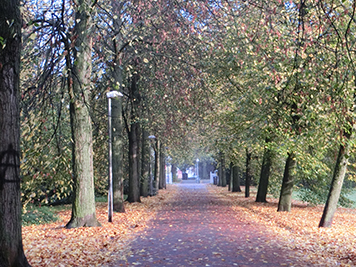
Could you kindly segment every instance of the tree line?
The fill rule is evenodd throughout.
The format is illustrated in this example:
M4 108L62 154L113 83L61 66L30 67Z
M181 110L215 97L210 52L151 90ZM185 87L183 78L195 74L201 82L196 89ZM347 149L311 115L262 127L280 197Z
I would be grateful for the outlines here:
M256 201L265 202L268 191L275 190L279 197L278 211L290 211L293 187L298 186L307 199L330 190L319 227L331 226L348 166L353 163L354 94L355 82L354 52L355 4L351 1L260 1L256 0L194 1L89 1L23 2L5 0L0 9L0 91L1 95L0 186L1 207L0 214L0 266L28 266L22 247L21 234L21 206L30 202L56 203L68 200L72 201L72 216L66 227L100 226L95 214L95 194L107 194L107 92L119 90L124 96L112 99L112 131L114 199L114 211L124 212L124 194L130 202L139 202L141 197L155 194L165 187L164 160L169 155L176 166L199 156L211 156L217 161L220 174L219 185L231 184L225 179L225 166L230 165L233 190L238 190L239 176L244 168L246 198L250 196L249 187L253 171L258 187ZM347 175L352 178L352 168Z

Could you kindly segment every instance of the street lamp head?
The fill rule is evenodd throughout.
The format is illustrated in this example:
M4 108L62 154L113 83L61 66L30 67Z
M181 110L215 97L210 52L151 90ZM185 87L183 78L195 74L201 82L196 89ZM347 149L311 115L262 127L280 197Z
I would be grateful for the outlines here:
M149 139L153 139L157 138L153 135L148 136Z
M116 91L109 91L111 92L107 92L107 98L112 98L121 97L124 95L120 92Z
M197 157L196 161L199 162L199 159Z

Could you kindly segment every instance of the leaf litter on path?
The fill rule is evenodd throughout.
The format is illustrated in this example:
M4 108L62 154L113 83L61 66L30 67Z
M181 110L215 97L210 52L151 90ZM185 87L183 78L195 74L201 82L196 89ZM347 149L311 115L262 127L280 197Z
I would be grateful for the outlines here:
M126 204L126 213L114 213L113 223L107 223L107 205L103 203L97 203L97 216L103 227L67 229L63 226L70 220L70 211L59 212L61 222L23 227L23 241L26 256L33 267L52 266L105 266L130 255L130 245L136 234L144 235L149 221L155 217L158 211L168 213L172 210L179 209L179 205L172 205L171 200L177 192L177 185L168 185L166 190L160 190L159 195L147 198L142 198L142 203ZM295 252L301 258L317 266L356 266L356 250L355 246L356 230L356 213L354 209L339 208L335 216L332 228L317 228L322 212L322 206L311 207L301 202L294 202L292 212L276 212L278 200L270 198L267 203L256 203L254 197L244 198L243 193L229 193L226 188L207 185L207 189L235 212L236 217L244 214L247 224L260 225L265 227L268 235L274 238L270 243L270 247L281 246ZM199 240L187 240L177 241L177 249L193 242L199 243ZM247 254L246 247L240 247L236 244L236 253ZM248 250L262 252L266 247L250 246ZM199 210L192 206L186 213L195 212L199 218ZM223 236L226 227L235 227L231 225L222 225L219 230ZM221 251L217 250L208 257L220 257ZM167 224L167 229L173 230L178 222ZM219 214L219 209L211 212ZM140 266L141 262L137 260L136 264ZM252 261L255 259L251 258L246 261ZM141 250L141 254L148 253ZM218 200L214 200L211 205ZM249 241L247 236L245 241Z

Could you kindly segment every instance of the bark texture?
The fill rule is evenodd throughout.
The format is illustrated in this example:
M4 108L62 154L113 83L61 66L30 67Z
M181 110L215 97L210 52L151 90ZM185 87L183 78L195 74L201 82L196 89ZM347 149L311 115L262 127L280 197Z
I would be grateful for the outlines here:
M324 208L323 214L318 227L331 227L334 215L336 211L338 202L340 195L343 183L347 168L349 155L349 144L347 143L344 145L340 145L338 156L335 166L334 172L328 197L326 204ZM348 140L351 136L347 136Z
M123 143L122 100L121 98L112 99L112 148L113 152L112 156L113 186L113 210L116 212L125 212L123 186ZM122 36L120 35L120 31L122 24L122 20L118 17L113 17L113 27L118 34L112 41L114 49L113 62L113 76L115 84L112 87L121 92L123 76L122 73L122 66L119 64L122 60L122 53L117 52L121 49L122 43ZM118 1L112 0L111 2L113 14L120 14L121 12L122 4Z
M129 186L128 199L127 199L130 203L137 202L141 202L140 197L140 180L138 166L139 162L138 151L138 125L135 121L131 125L131 129L129 133Z
M288 153L288 156L286 161L283 179L282 184L279 201L278 206L278 210L276 211L284 211L291 212L292 195L294 183L294 171L296 166L296 162L295 158L294 153Z
M16 0L3 0L0 5L0 35L7 44L0 48L0 267L15 267L30 266L24 254L22 240L21 217L20 166L20 141L19 102L19 95L21 40L21 28L20 1ZM7 21L12 22L8 25Z
M96 217L95 206L94 183L93 158L92 131L92 123L89 110L90 106L89 100L91 75L91 55L92 51L91 26L92 24L90 14L92 1L84 0L79 0L75 16L76 20L74 32L77 37L75 41L75 48L73 52L75 63L72 68L72 73L69 84L70 106L70 115L73 145L72 156L74 189L71 220L67 223L66 228L101 226Z
M141 141L141 181L140 192L141 196L146 197L148 196L149 192L149 163L150 165L149 158L149 153L148 138L148 134L144 129L143 131L143 135Z
M257 195L256 198L256 202L267 202L266 197L267 197L269 180L270 175L270 171L272 164L272 152L270 148L266 147L264 151L264 153L259 182ZM270 140L266 140L266 144L268 145L269 141Z
M124 202L123 183L123 152L122 115L122 98L114 98L110 101L112 101L112 158L113 190L113 210L116 212L125 212Z
M166 181L165 164L165 158L164 149L162 144L161 142L160 149L160 179L160 184L159 189L166 189Z
M154 154L155 158L153 159L155 160L154 167L154 174L153 187L154 195L158 194L159 186L160 174L159 176L160 170L160 151L159 149L160 145L160 141L156 139L156 141L154 149L155 153Z
M248 151L248 149L246 149L246 163L245 182L245 196L247 199L250 195L250 191L251 173L251 152Z
M235 165L235 166L232 167L232 192L241 192L240 183L240 172L239 167Z

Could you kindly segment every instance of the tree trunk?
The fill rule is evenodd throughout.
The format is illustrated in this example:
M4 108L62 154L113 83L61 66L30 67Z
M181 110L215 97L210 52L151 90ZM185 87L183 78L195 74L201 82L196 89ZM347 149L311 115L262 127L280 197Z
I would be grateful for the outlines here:
M250 153L246 147L246 163L245 186L245 196L247 199L250 195L250 191L251 173L251 168L250 164L251 158L251 151Z
M288 153L288 156L286 162L283 179L282 184L279 201L278 206L278 210L276 211L285 211L290 212L291 208L292 199L292 195L294 182L294 171L296 166L296 162L295 158L294 153Z
M74 198L72 206L72 217L65 227L72 228L86 226L101 226L97 220L95 210L94 180L93 163L92 130L92 124L89 112L89 96L90 90L92 41L90 34L91 20L90 12L92 2L88 1L80 0L75 15L75 23L74 36L77 36L75 43L75 49L73 49L74 59L76 63L73 66L73 73L70 77L69 85L70 105L70 114L72 135L73 147L72 155L73 159Z
M112 98L112 147L113 151L112 158L113 167L112 165L113 179L113 210L117 212L125 212L124 202L123 169L123 144L122 99L120 98ZM122 38L120 35L116 38L113 38L114 55L113 56L113 75L114 81L113 88L121 92L123 80L122 67L120 63L122 59L122 53L117 52L121 49L122 43ZM118 1L112 0L111 2L113 14L119 14L121 11L121 6ZM113 19L113 26L116 32L119 33L122 25L122 20L118 17Z
M165 163L165 156L164 149L162 144L161 142L160 151L160 189L166 189L166 180Z
M24 254L22 241L21 214L20 170L20 135L19 94L21 42L21 25L20 2L17 0L5 0L1 2L0 15L0 36L6 40L6 45L0 48L0 130L0 234L0 267L30 266ZM6 21L12 22L11 27Z
M149 154L148 137L148 133L144 130L143 129L141 144L141 171L141 181L140 192L141 196L146 197L148 196L149 184Z
M155 154L154 145L154 141L153 139L150 143L149 150L150 150L149 161L149 195L152 196L155 194L154 184L155 182Z
M267 202L266 198L267 196L269 180L271 165L272 167L272 152L270 148L266 147L264 151L263 161L262 164L258 189L257 195L256 198L256 202ZM266 141L267 146L270 141L271 140L266 140Z
M348 142L352 135L348 135L347 140L345 145L342 144L340 145L338 157L336 162L334 172L328 197L319 226L320 227L331 227L333 218L336 210L342 187L347 168L348 161L349 155L349 146L350 146Z
M241 192L240 183L239 173L239 169L236 165L232 167L232 192Z
M226 187L226 181L225 164L225 157L223 153L221 151L219 154L220 161L219 174L219 181L218 185L224 187Z
M123 152L122 115L122 101L121 97L117 98L112 98L112 144L112 148L113 152L112 155L112 159L113 191L113 210L116 212L125 212L124 202L123 183Z
M160 148L159 150L160 145L160 141L156 139L155 148L155 154L154 179L154 194L157 194L159 189L160 179Z
M177 182L177 166L174 164L172 164L171 173L172 171L172 180L173 182Z
M231 179L232 173L233 164L234 163L230 162L229 169L227 172L227 177L228 191L231 191L232 183L232 177Z
M129 186L128 199L127 199L130 203L137 202L141 202L140 199L140 188L138 166L138 123L134 121L131 125L131 129L129 133Z

